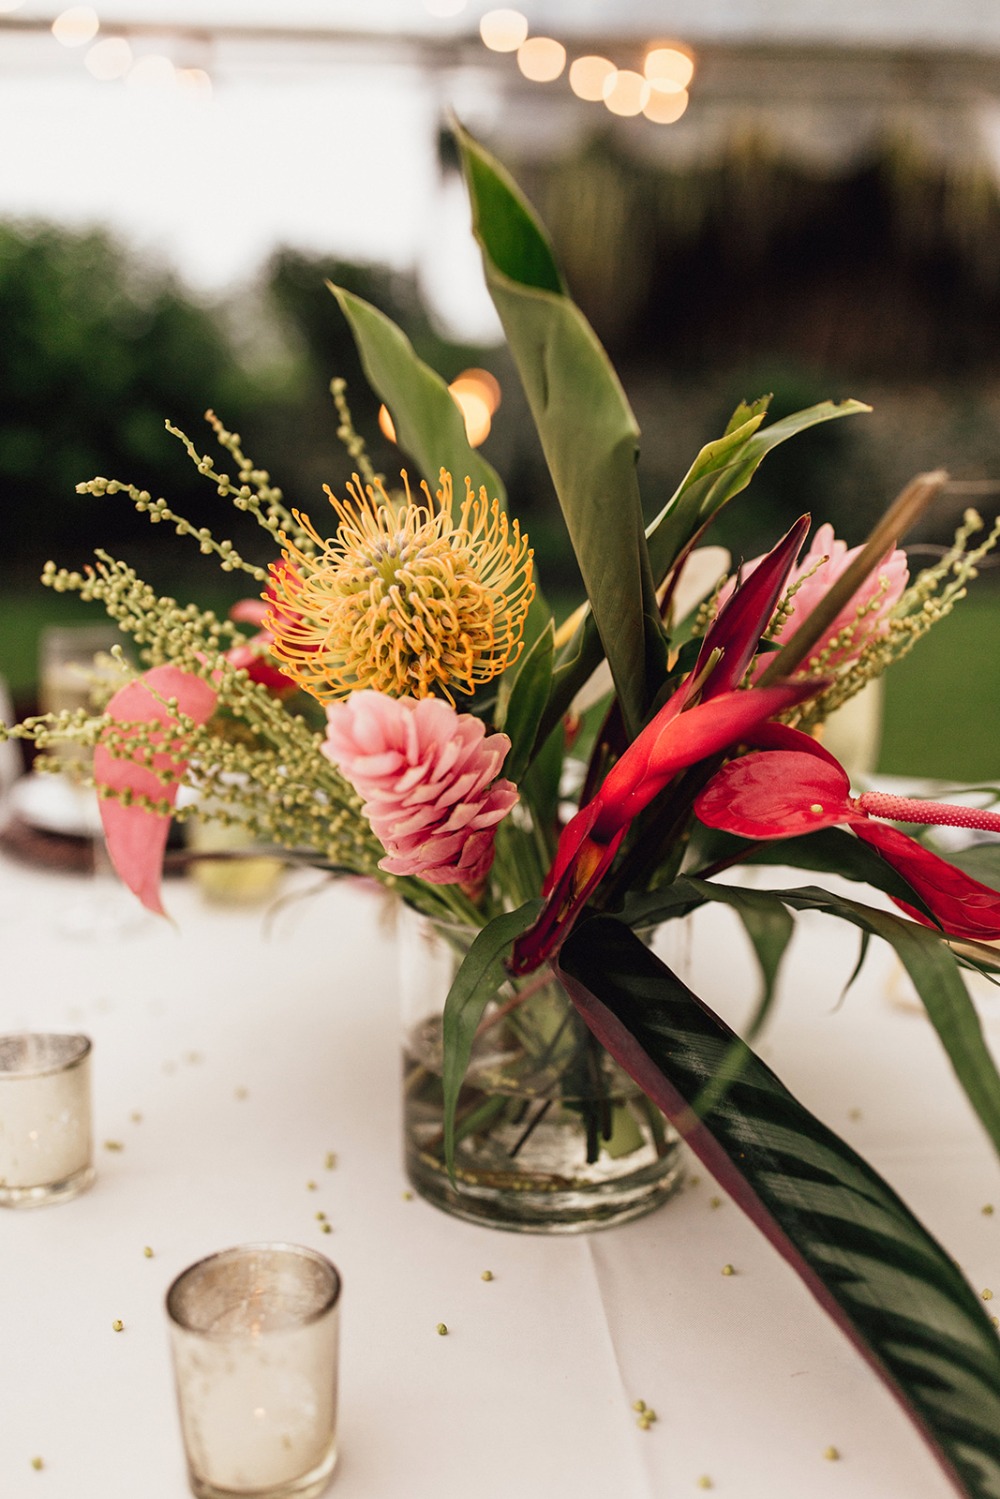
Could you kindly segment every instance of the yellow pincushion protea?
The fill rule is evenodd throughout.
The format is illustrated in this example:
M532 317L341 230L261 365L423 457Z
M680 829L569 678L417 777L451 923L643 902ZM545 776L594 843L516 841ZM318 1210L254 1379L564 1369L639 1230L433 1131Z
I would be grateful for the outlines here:
M435 495L422 483L422 498L413 498L404 472L405 503L394 504L378 479L374 485L348 484L349 504L325 490L339 520L335 537L324 541L307 518L296 512L296 519L317 547L313 555L285 540L282 563L272 569L266 598L272 607L263 624L273 635L272 652L295 683L321 702L336 701L359 689L371 689L396 697L443 696L454 704L454 692L469 694L501 673L520 654L525 617L533 595L532 552L520 529L481 488L477 495L466 480L466 497L455 510L451 475L442 469Z

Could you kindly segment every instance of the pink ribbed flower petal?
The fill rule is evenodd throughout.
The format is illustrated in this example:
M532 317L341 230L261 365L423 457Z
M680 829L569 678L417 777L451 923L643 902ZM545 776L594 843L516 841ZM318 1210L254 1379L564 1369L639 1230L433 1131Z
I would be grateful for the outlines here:
M387 851L379 867L389 873L425 879L432 883L457 883L472 888L482 883L492 863L494 828L517 801L517 790L509 781L496 779L511 745L506 734L487 735L481 721L436 698L398 699L366 689L327 707L328 729L323 751L362 797L373 832Z

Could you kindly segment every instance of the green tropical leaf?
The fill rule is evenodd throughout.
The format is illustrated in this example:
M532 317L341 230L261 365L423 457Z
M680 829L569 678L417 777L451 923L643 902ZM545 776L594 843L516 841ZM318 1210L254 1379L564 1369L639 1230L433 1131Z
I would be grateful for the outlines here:
M739 410L752 413L744 423L702 449L674 495L650 525L648 535L651 563L656 579L662 579L687 545L695 538L703 527L725 504L748 485L765 456L783 442L817 424L848 415L870 411L870 407L853 399L839 402L824 402L787 416L758 431L765 415L760 402Z
M445 1159L448 1171L454 1181L455 1110L464 1075L468 1066L476 1031L486 1006L506 981L504 960L513 942L536 918L542 906L542 900L533 899L514 911L497 917L477 934L446 997L442 1025L443 1064L442 1073Z
M751 840L709 829L698 823L691 843L698 862L689 866L693 874L703 869L736 864L788 867L824 874L832 874L879 889L891 897L905 902L926 915L930 914L923 900L902 875L898 874L876 850L844 829L833 827L798 836L772 840Z
M818 910L837 916L891 944L921 999L963 1089L995 1147L1000 1154L1000 1076L984 1038L979 1017L964 983L958 966L941 933L912 921L812 887L771 892L795 910ZM691 880L690 885L706 895L712 884Z
M522 381L581 572L603 650L609 662L629 734L635 736L666 673L666 655L647 550L636 471L638 428L618 379L591 326L563 290L544 231L509 176L467 133L455 128L472 202L474 231L482 249L486 279Z
M969 1499L1000 1499L1000 1345L979 1301L952 1260L922 1226L894 1191L849 1147L794 1099L774 1073L618 920L601 915L580 923L563 945L558 961L560 978L594 1034L675 1125L689 1145L786 1260L903 1405L958 1490ZM730 1080L722 1091L715 1085L719 1064L725 1064ZM698 1099L713 1099L701 1117L694 1110Z
M433 486L442 467L452 473L458 495L467 476L475 490L484 485L488 495L504 504L505 492L500 476L468 443L463 416L442 377L421 360L403 331L381 311L342 287L327 283L350 325L368 382L390 411L400 447L412 456L423 476Z
M512 746L502 769L505 777L519 784L531 761L537 733L549 694L552 672L554 629L550 619L548 626L522 655L515 668L505 674L499 693L496 725L510 737Z

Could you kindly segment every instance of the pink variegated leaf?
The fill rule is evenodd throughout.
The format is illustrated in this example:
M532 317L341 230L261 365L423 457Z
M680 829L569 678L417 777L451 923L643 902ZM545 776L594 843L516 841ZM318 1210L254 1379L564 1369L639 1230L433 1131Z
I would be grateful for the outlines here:
M152 767L121 756L120 748L113 754L107 744L99 743L94 752L94 775L96 784L117 793L125 792L174 805L179 781L164 784L156 772L170 769L179 778L186 762L176 754L182 747L175 734L180 720L168 711L166 703L174 698L181 714L202 725L214 712L217 694L204 679L168 664L154 668L126 684L112 698L105 709L108 716L120 724L159 723L163 727L142 736L156 744L168 743L172 753L154 752ZM113 865L121 880L153 914L164 914L160 893L160 881L170 817L136 805L126 805L115 796L101 799L100 807L107 848Z

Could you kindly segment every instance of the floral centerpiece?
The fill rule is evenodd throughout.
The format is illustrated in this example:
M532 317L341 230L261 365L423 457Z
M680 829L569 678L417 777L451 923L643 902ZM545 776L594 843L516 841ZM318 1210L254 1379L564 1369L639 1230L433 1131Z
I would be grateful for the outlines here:
M264 843L312 863L380 881L442 932L453 977L432 1037L410 1057L416 1153L458 1212L483 1186L474 1164L496 1137L526 1178L531 1150L552 1121L575 1121L583 1151L574 1190L605 1193L616 1162L639 1151L640 1210L670 1190L681 1137L760 1227L902 1402L960 1493L1000 1495L1000 1346L982 1307L954 1264L868 1164L810 1113L658 955L648 933L715 901L733 907L745 925L763 973L762 1020L797 910L821 911L894 946L986 1131L1000 1147L1000 1084L960 970L997 971L1000 892L984 879L895 824L1000 830L996 812L852 790L849 776L821 741L823 722L951 609L997 535L970 512L946 556L913 579L897 543L946 482L942 473L915 478L862 546L850 549L804 514L764 557L730 571L702 544L718 512L744 490L769 451L814 424L865 410L858 402L827 403L768 424L766 398L741 406L646 526L637 482L637 425L604 351L567 293L545 234L516 187L476 141L457 131L487 278L527 394L587 593L579 609L557 626L540 593L528 540L508 513L500 478L471 446L448 388L377 309L334 287L367 371L422 482L397 485L374 473L336 381L341 433L358 471L346 494L310 516L291 506L211 412L225 467L178 432L201 474L272 538L274 562L264 569L135 485L96 478L81 491L120 494L255 586L228 619L154 595L128 565L104 552L82 572L47 566L45 583L99 602L136 644L143 660L99 712L31 719L9 731L45 748L66 738L91 746L109 852L122 878L150 910L162 911L159 873L181 786ZM869 886L875 902L810 885L770 888L718 877L742 864L792 866Z

